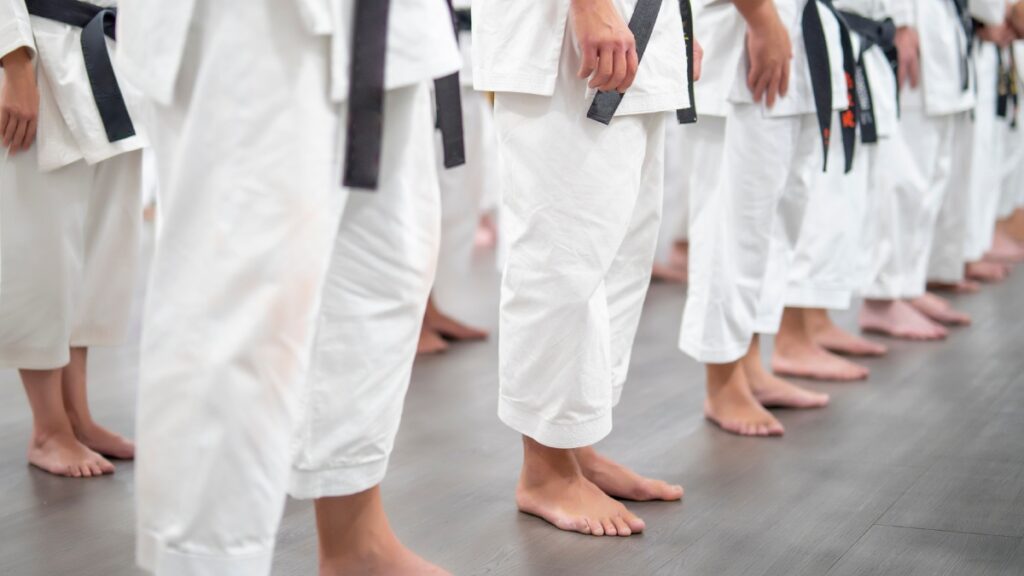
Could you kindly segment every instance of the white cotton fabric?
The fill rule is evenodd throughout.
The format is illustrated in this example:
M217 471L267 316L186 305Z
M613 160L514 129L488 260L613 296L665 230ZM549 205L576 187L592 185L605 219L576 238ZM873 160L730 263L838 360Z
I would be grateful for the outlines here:
M379 484L394 440L436 257L440 211L433 146L434 130L428 85L423 83L387 91L380 189L373 193L346 191L339 186L346 108L331 99L330 39L309 34L299 12L277 0L198 3L171 104L154 107L152 130L160 177L157 231L142 342L137 433L136 489L139 566L159 576L269 576L275 537L287 493L302 498L347 495ZM161 14L136 12L147 26Z
M171 101L190 27L202 17L196 15L197 0L132 0L119 7L118 37L121 48L118 55L120 67L148 96L166 105ZM450 14L446 3L438 0L391 0L387 42L388 53L384 85L389 89L411 85L447 75L459 69L460 57L453 36ZM330 57L325 64L331 71L330 95L335 102L342 102L348 98L355 0L277 0L276 10L300 18L305 34L329 37ZM244 6L251 0L220 0L229 6ZM236 51L245 49L245 44L233 39ZM244 17L244 11L238 10L239 18Z
M146 145L145 128L142 122L134 122L136 135L116 142L109 142L92 93L81 48L81 28L29 15L24 0L0 0L0 57L20 47L30 48L36 58L40 103L37 131L38 150L35 155L39 170L48 171L82 160L94 164L123 153L139 149ZM141 110L140 94L124 77L115 62L115 70L125 102L133 119L137 119ZM114 6L115 0L86 0L98 6ZM116 43L107 37L108 49L113 58Z
M968 224L966 232L965 261L972 262L980 260L991 247L1000 205L1002 186L1008 158L1011 162L1015 159L1008 151L1008 140L1014 135L1008 118L999 118L996 113L997 89L1000 73L998 63L999 48L992 43L979 42L976 46L975 57L978 86L978 102L974 112L973 131L973 146L970 153L970 172L969 199L967 209ZM1004 62L1010 62L1009 51L1004 51Z
M560 75L565 74L575 77L579 69L569 70L561 66L567 49L577 50L577 45L570 21L570 0L473 0L473 77L477 90L520 93L550 96L554 94ZM678 1L670 0L662 3L656 24L638 70L634 84L630 87L616 112L617 116L641 114L685 108L689 105L685 40ZM627 24L638 0L611 0ZM588 89L574 96L589 102L596 91Z
M138 270L142 219L141 198L141 152L130 152L90 165L82 160L48 172L40 172L37 156L41 147L37 144L28 150L10 156L5 147L0 154L0 367L26 369L58 369L69 362L69 347L115 346L124 342L129 332L133 296Z
M632 115L613 119L608 127L587 118L586 82L571 73L578 67L579 56L567 35L553 96L498 92L494 117L500 142L503 234L507 236L508 248L501 289L499 361L499 418L513 429L553 448L572 448L592 445L610 432L613 412L626 379L633 342L650 278L660 218L664 164L664 114Z
M690 268L688 296L679 341L680 349L701 363L726 363L736 361L748 351L754 333L776 333L783 311L791 252L799 235L807 199L815 172L821 170L822 154L816 119L813 115L770 117L764 116L761 105L735 104L725 124L720 175L715 189L691 186ZM714 142L714 135L700 142Z

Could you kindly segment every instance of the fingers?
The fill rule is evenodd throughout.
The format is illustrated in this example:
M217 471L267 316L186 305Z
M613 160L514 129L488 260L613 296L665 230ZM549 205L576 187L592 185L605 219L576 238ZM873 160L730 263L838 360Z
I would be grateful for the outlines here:
M592 88L606 91L606 89L614 71L614 51L607 46L601 48L599 53L597 70L596 71L588 84Z
M616 51L613 57L613 71L607 84L608 88L601 88L604 90L616 90L623 93L625 89L620 89L626 77L627 71L627 60L625 51Z
M694 38L693 43L694 63L693 61L694 80L696 81L700 80L702 70L703 52L702 46Z
M23 149L23 145L28 127L28 121L23 120L19 122L14 134L10 147L12 153Z
M618 88L618 92L624 92L631 86L635 79L638 70L639 60L635 48L630 48L626 53L626 74L624 79Z
M596 46L581 46L582 52L582 60L578 75L581 79L590 77L596 70L598 62L598 51Z
M29 121L27 130L23 144L23 150L28 150L33 144L36 136L37 130L37 125L38 121L35 119Z
M779 87L779 97L787 96L789 87L791 68L788 62L787 62L782 65L781 76L781 81Z
M769 109L773 107L779 95L782 79L782 69L776 69L772 74L769 81L766 93L766 105Z
M750 87L752 92L754 101L757 102L761 102L767 90L771 80L771 73L763 70L752 71L753 84Z
M920 59L914 58L909 68L910 76L910 83L913 88L917 88L920 83Z
M13 141L14 136L20 122L14 118L10 118L4 127L3 138L3 146L9 148Z

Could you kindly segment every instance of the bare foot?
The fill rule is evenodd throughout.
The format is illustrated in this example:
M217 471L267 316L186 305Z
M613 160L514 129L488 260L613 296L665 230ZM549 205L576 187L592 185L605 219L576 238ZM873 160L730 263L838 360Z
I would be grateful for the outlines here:
M421 331L417 347L417 354L422 355L432 355L441 353L446 351L449 347L448 343L436 332L428 328L424 325Z
M887 347L850 333L829 321L825 326L810 326L812 337L814 342L825 349L835 353L854 356L871 357L885 356L888 352Z
M100 476L114 473L114 466L104 458L81 443L70 432L50 435L37 434L33 439L28 450L28 460L32 465L52 474L60 476L79 478Z
M737 435L763 437L784 435L784 428L780 422L758 402L750 388L743 370L738 363L728 365L708 365L708 393L704 409L706 418L726 431Z
M869 369L853 363L812 342L801 345L776 345L772 358L772 369L776 374L825 381L854 381L866 379L870 374ZM752 386L758 399L765 403L765 398L752 381Z
M424 318L424 326L443 338L454 341L473 341L486 339L489 335L486 331L468 326L444 314L434 305L433 301L429 299Z
M948 301L936 295L927 292L926 294L911 301L910 304L920 312L935 321L946 325L959 326L966 326L971 324L971 318L968 314L955 310Z
M685 284L688 278L686 270L675 267L670 264L654 263L652 270L652 280L659 282L673 283L678 284Z
M599 454L591 447L574 450L583 475L606 494L616 498L635 501L674 501L682 498L684 492L682 486L669 484L663 481L647 478Z
M1012 264L1024 262L1024 247L1007 233L997 228L996 232L993 238L993 245L986 257L997 262Z
M952 283L930 282L926 285L929 291L946 292L957 294L973 294L979 292L982 287L979 283L975 281L981 279L971 275L971 264L968 264L966 268L967 279L957 283Z
M79 442L97 453L109 458L124 460L133 460L135 453L135 446L132 441L101 426L94 423L83 426L74 426L74 433Z
M1009 269L1007 265L999 262L984 260L974 262L966 264L966 276L972 280L988 283L997 283L1006 280L1009 275Z
M645 526L643 522L622 504L612 498L584 476L573 450L560 450L543 446L526 437L523 442L526 448L523 469L516 491L516 499L519 510L543 519L562 530L596 536L627 536L644 531Z
M948 330L939 324L935 323L908 303L902 300L889 301L885 300L869 300L864 302L860 315L860 325L864 331L887 335L896 338L918 341L929 341L945 339L948 335Z

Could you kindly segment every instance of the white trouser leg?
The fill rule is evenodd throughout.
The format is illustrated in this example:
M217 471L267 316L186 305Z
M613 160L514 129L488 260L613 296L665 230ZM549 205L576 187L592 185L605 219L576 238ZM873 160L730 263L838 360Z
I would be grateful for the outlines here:
M997 46L984 42L976 53L976 72L979 80L976 106L973 121L973 142L978 143L969 153L970 168L968 216L969 220L964 257L969 262L979 261L991 247L1001 196L1001 187L1004 174L1004 163L1007 157L1006 142L1010 130L1007 121L996 116L998 65Z
M692 139L693 125L677 125L674 114L667 120L666 139L666 162L663 205L663 217L659 233L657 255L658 261L667 261L676 242L687 240L689 235L689 211L690 179L694 169L694 144ZM702 116L701 123L706 119Z
M787 252L795 241L803 214L810 166L820 166L820 147L811 115L779 118L766 118L760 105L734 105L725 129L720 184L715 191L693 189L691 232L691 262L688 295L680 338L680 349L703 363L723 363L735 361L746 354L755 331L775 329L771 324L780 315L786 280Z
M389 91L388 95L380 187L374 194L352 193L348 200L336 240L319 312L312 361L304 396L304 414L298 428L289 494L306 499L353 494L370 488L382 482L400 421L422 320L437 261L441 213L439 189L429 184L437 180L431 122L431 97L427 84Z
M0 366L33 369L56 369L67 364L69 346L120 345L127 333L137 272L141 222L140 152L126 153L91 166L80 161L53 171L39 172L35 148L9 157L5 148L0 163L0 269Z
M295 9L276 0L250 0L235 2L199 2L172 105L155 107L150 128L160 168L159 207L156 238L142 340L137 433L136 485L139 565L161 576L268 576L276 531L282 513L291 469L292 439L300 408L300 394L310 355L314 321L345 194L340 188L339 105L329 100L329 38L310 36Z
M830 159L826 172L814 171L805 214L790 266L785 302L788 307L841 310L849 308L854 290L861 284L857 276L860 272L860 238L863 226L869 167L869 156L874 152L874 146L857 143L853 168L849 173L845 173L842 138L831 138ZM838 135L841 129L837 113L833 119L832 133Z
M120 344L126 339L131 323L131 314L140 257L142 224L142 151L136 151L119 155L96 165L93 183L87 199L88 207L84 222L84 241L82 285L71 336L71 347L111 346Z
M482 213L484 196L497 187L497 158L491 106L484 94L465 87L461 90L465 133L466 164L450 169L443 169L443 154L439 144L437 148L437 162L441 192L442 220L441 246L434 292L434 296L440 306L446 309L457 305L460 300L466 297L466 275L469 273L477 228Z
M0 153L0 273L0 366L9 368L54 369L66 365L69 360L69 344L76 303L81 292L80 280L83 272L83 231L89 188L82 184L92 181L94 169L81 161L53 171L40 173L36 157L37 148L33 146L29 151L9 156L5 147Z
M611 429L616 360L613 356L612 331L631 323L632 308L641 306L654 254L658 222L649 204L656 201L655 215L660 211L662 173L652 174L647 170L662 169L664 114L617 117L607 127L587 118L586 82L577 78L578 57L568 35L558 82L553 97L498 93L495 114L500 143L503 233L510 243L502 283L499 356L499 416L507 425L543 444L558 448L587 447L604 437ZM638 225L652 227L639 239L630 238ZM642 279L633 272L646 260L647 271ZM622 351L626 343L618 340L613 348Z
M936 223L928 262L927 279L944 283L956 283L963 280L968 242L968 231L970 226L969 213L971 209L970 158L972 151L973 128L969 114L965 113L954 116L952 143L949 155L949 172L948 177L935 183L940 189L942 203Z
M928 117L918 108L903 109L899 128L893 136L879 143L880 192L878 198L876 237L874 253L873 278L864 291L864 297L876 299L916 298L924 293L927 280L927 269L936 222L951 169L955 118L951 116Z
M1024 118L1018 118L1018 126L1012 130L1007 123L1004 128L1005 133L1004 148L1004 161L1002 167L996 212L996 219L1008 218L1018 206L1024 205Z

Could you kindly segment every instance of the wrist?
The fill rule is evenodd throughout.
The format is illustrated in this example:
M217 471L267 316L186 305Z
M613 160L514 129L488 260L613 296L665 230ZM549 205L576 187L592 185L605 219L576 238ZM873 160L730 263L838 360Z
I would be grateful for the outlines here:
M32 70L32 57L28 48L24 47L20 47L0 57L0 63L9 75L20 71Z

